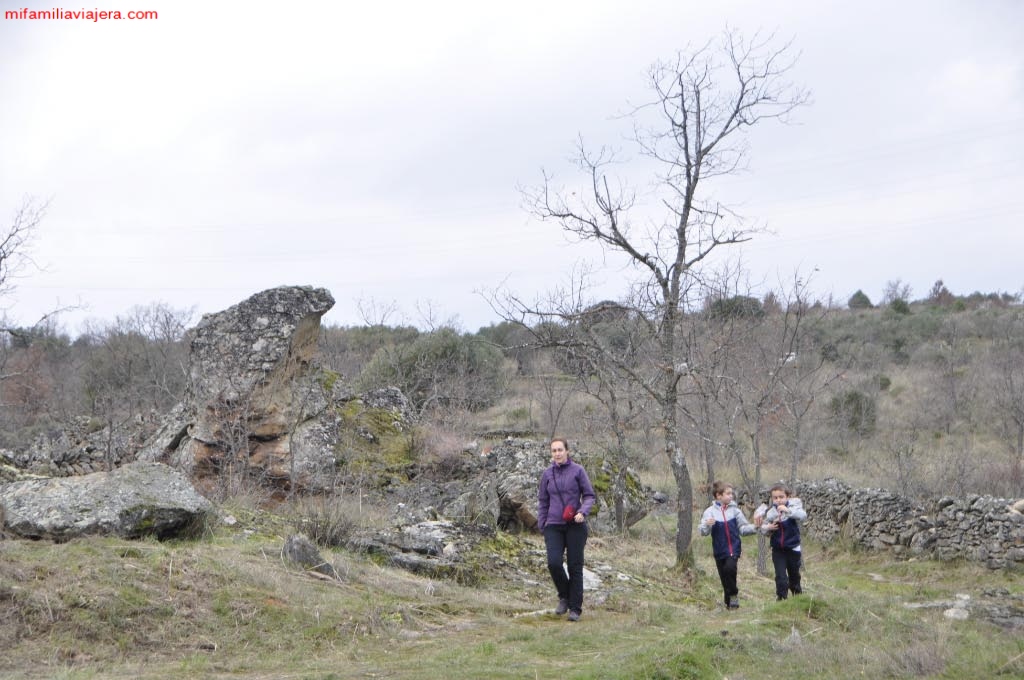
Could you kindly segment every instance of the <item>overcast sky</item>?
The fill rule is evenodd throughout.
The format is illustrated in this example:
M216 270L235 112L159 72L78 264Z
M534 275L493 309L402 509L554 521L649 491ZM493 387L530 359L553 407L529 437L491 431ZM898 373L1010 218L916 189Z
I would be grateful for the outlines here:
M326 323L361 324L357 301L395 302L410 323L428 305L471 331L498 320L478 291L502 284L529 297L558 285L573 262L594 252L568 242L556 226L529 218L517 187L539 183L542 167L568 186L574 140L624 147L625 122L614 117L646 97L645 71L651 63L719 35L724 28L777 33L803 53L792 78L812 91L813 104L798 111L793 125L766 124L752 133L749 171L724 187L719 197L769 229L742 250L753 278L774 281L812 270L815 289L844 301L859 287L877 302L887 281L901 279L921 298L940 277L954 293L1022 290L1024 272L1024 3L1011 0L664 2L307 2L114 0L100 10L156 10L160 18L148 21L0 21L0 214L6 226L25 195L51 201L31 254L43 270L29 272L0 304L10 318L26 325L57 305L87 305L61 319L73 334L85 319L110 320L135 306L161 302L203 313L219 311L261 290L286 283L327 287L338 301ZM612 266L602 274L608 298L621 288L623 274ZM0 0L2 8L51 9L61 3Z

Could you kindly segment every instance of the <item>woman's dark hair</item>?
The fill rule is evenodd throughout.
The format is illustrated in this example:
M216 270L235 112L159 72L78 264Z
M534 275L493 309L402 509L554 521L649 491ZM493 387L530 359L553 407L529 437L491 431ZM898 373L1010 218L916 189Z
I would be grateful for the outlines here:
M553 438L549 444L549 446L557 442L561 442L567 452L571 450L568 441L564 438Z

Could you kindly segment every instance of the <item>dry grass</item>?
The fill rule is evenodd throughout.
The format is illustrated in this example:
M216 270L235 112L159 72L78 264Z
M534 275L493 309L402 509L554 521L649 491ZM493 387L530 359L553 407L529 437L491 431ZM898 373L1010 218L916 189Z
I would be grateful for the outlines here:
M533 563L524 573L484 580L479 588L420 577L341 550L324 550L343 578L338 583L316 579L282 561L279 551L293 519L286 515L246 509L242 503L232 509L240 523L216 528L202 541L174 543L93 538L61 544L0 540L0 676L8 678L188 678L195 677L312 678L421 677L562 678L755 678L778 666L795 677L905 677L1022 676L1022 636L980 621L950 622L936 609L907 610L903 603L935 600L996 585L1024 598L1024 574L991 572L975 565L888 561L884 556L807 544L806 595L776 604L771 579L754 573L755 542L746 542L740 575L742 609L728 613L719 606L719 588L707 541L695 540L696 578L686 578L673 569L673 516L650 516L624 536L594 536L588 545L587 561L593 569L609 566L603 600L589 593L583 622L572 626L550 612L552 593L543 567L540 537L525 537ZM795 629L802 642L790 640Z

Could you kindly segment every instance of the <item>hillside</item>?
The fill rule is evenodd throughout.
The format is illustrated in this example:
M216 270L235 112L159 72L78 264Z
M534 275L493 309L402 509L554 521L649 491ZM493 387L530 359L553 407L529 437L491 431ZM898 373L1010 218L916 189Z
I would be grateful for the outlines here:
M228 504L239 523L211 527L201 541L166 543L93 538L61 544L0 540L0 640L4 646L0 674L7 678L481 678L758 678L778 667L791 677L1024 677L1024 575L959 563L901 562L835 545L806 544L805 595L775 603L771 578L755 575L756 540L746 539L740 574L742 608L729 613L719 605L719 589L706 540L697 544L699 575L691 582L672 571L671 519L655 515L646 519L626 537L593 537L588 546L587 567L602 575L604 586L596 593L588 591L583 620L574 625L555 615L538 536L502 536L506 558L515 553L524 573L492 571L483 563L475 586L426 579L341 551L325 551L342 576L340 583L314 578L280 560L281 545L292 524L286 505L271 513ZM969 619L947 618L945 610L958 607Z

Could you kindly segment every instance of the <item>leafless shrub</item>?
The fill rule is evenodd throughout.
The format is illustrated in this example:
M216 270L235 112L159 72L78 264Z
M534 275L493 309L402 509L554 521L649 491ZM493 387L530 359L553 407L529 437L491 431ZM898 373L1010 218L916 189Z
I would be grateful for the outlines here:
M327 547L343 546L358 527L356 509L340 495L333 495L301 497L295 501L292 525L297 532L307 535L314 543Z

